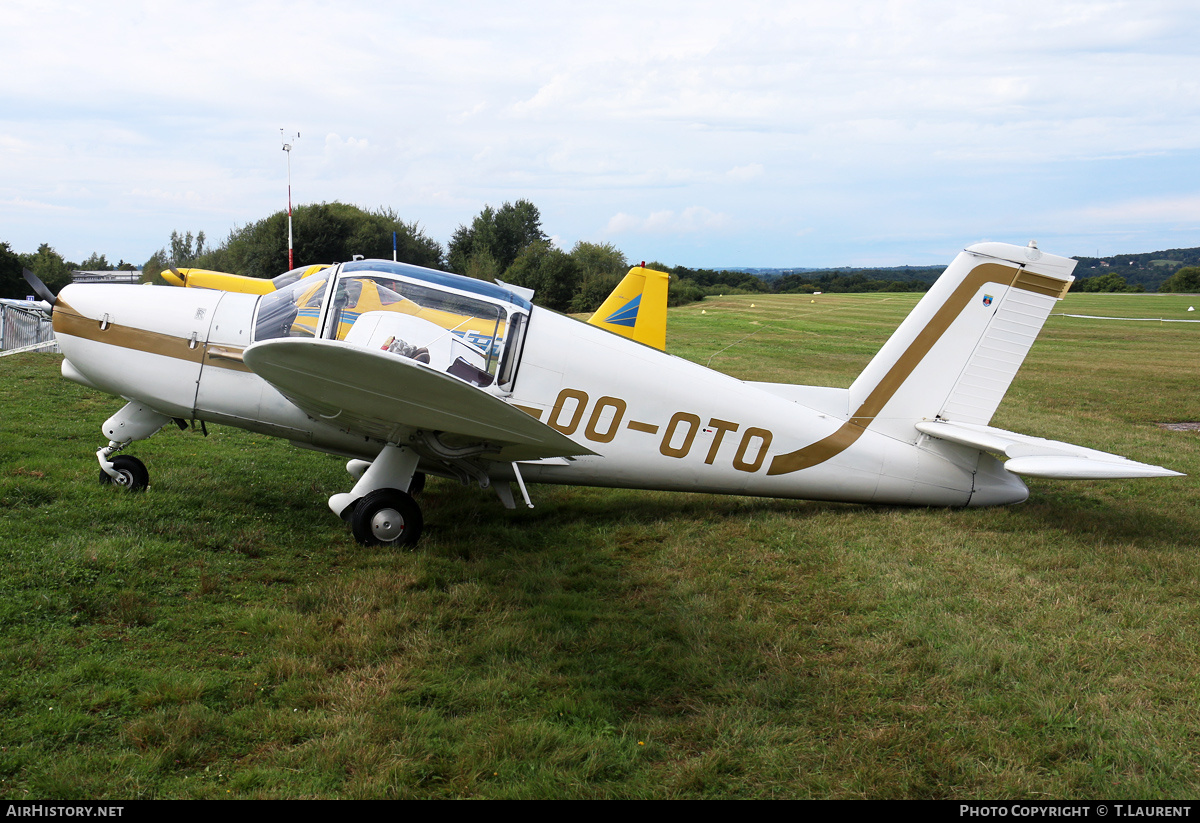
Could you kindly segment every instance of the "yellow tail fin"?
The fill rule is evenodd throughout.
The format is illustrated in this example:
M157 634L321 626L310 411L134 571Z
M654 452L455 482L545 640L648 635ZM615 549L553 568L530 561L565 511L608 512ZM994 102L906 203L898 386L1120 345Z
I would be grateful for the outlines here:
M660 350L665 350L666 334L666 315L669 274L642 267L633 267L590 319L588 323Z

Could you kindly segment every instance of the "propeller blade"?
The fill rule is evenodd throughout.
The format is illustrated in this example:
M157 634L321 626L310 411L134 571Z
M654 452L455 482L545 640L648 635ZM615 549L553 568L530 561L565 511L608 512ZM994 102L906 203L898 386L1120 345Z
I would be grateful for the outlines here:
M53 307L57 300L57 296L37 276L37 275L27 268L23 268L23 276L38 297L48 303Z

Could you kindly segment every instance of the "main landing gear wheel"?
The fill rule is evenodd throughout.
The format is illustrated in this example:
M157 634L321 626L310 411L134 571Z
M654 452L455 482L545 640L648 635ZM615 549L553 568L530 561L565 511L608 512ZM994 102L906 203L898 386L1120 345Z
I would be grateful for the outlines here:
M114 478L101 469L99 478L102 485L113 484L132 492L144 491L149 486L149 477L147 468L138 458L126 455L120 455L115 457L110 461L120 477Z
M421 493L425 487L426 479L426 475L422 472L415 472L409 486L408 492L410 496L415 496Z
M409 494L392 488L386 488L370 492L356 504L350 518L353 535L358 542L365 546L381 545L411 547L417 542L423 527L423 518L419 507Z

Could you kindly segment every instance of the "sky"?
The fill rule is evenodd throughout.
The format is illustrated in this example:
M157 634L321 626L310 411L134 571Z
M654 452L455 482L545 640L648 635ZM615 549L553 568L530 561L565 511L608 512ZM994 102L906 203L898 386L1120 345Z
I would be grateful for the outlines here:
M176 231L204 231L211 244L287 205L288 137L294 203L345 201L369 209L388 207L444 245L484 207L527 198L540 208L544 230L566 251L579 241L614 244L630 258L692 267L944 265L962 247L985 239L1027 244L1061 255L1108 255L1200 245L1200 6L1190 0L971 3L915 0L510 2L303 0L280 2L76 2L5 0L0 9L6 56L0 74L0 239L21 253L47 242L70 261L96 252L140 265Z

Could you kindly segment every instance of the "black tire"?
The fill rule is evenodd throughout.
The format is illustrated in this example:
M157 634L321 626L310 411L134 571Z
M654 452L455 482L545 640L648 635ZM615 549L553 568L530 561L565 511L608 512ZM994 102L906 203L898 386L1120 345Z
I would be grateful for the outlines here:
M408 495L415 496L422 492L426 483L426 475L421 472L415 472L409 484Z
M409 494L392 488L387 488L371 492L358 501L350 518L352 531L356 541L365 546L382 545L386 546L411 547L415 545L420 536L423 526L423 518L419 507Z
M131 492L137 492L144 491L149 485L149 475L146 466L138 458L126 455L118 455L111 460L114 468L121 476L119 480L112 477L101 468L99 478L102 485L115 485Z

